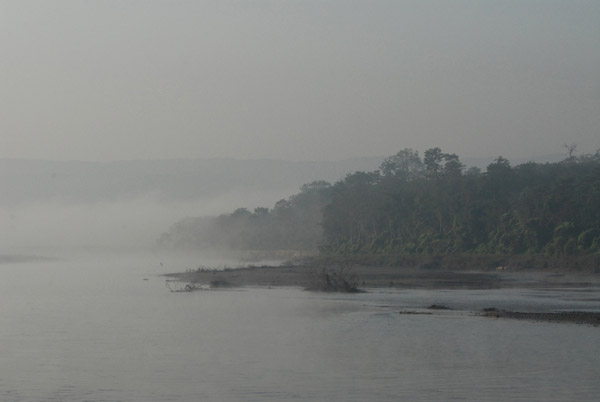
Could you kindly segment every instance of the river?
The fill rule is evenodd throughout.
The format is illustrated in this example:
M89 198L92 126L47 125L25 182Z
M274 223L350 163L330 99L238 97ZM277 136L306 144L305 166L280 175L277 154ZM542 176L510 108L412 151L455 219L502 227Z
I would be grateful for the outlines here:
M457 400L480 401L522 400L555 401L597 401L600 390L600 328L573 324L561 324L478 317L471 312L489 306L519 310L600 310L600 288L544 290L511 289L497 290L418 290L380 289L353 295L311 293L293 288L252 288L184 293L171 293L160 274L194 268L193 260L171 259L151 254L125 257L117 254L110 256L79 256L56 262L5 263L0 266L0 401L115 401L132 402L167 401L438 401ZM426 312L425 306L435 303L448 305L455 309L424 314L397 314L401 311Z

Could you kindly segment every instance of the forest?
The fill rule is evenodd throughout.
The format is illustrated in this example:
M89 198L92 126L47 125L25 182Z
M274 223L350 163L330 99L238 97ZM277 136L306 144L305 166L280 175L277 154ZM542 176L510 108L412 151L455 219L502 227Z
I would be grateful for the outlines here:
M294 251L316 251L322 239L322 210L331 200L331 184L325 181L315 181L301 187L299 193L277 202L272 209L261 207L255 208L252 212L245 208L238 208L234 212L214 217L197 217L184 219L174 224L169 231L161 235L158 241L159 245L174 248L213 250L221 251L234 250L250 250L273 251L277 250Z
M191 218L179 222L161 236L160 244L187 247L277 250L319 250L323 256L391 255L538 255L549 256L600 255L600 153L575 156L571 154L559 163L525 163L513 167L508 160L500 156L483 171L474 167L466 168L456 154L444 153L439 147L426 150L422 158L416 150L404 149L382 161L379 170L368 172L358 171L333 184L321 181L304 185L297 194L276 203L272 209L258 208L251 212L243 208L217 217Z

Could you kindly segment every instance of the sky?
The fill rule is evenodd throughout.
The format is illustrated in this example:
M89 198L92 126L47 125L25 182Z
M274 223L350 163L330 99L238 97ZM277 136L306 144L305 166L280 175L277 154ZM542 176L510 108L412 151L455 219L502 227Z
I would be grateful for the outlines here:
M600 1L588 1L483 1L320 0L286 1L162 1L150 0L64 1L0 1L0 158L100 161L150 159L230 157L240 159L331 160L367 156L389 156L406 147L423 151L435 146L464 157L502 156L520 158L564 152L563 144L577 144L578 152L593 152L600 147Z

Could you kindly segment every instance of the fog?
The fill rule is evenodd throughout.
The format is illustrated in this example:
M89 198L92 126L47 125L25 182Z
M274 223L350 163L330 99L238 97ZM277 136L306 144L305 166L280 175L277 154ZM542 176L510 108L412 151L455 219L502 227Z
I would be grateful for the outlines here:
M380 158L363 158L324 163L314 162L297 163L273 160L246 161L225 159L142 161L125 161L110 163L78 162L53 162L34 160L0 160L0 185L4 191L0 203L0 242L3 252L33 253L53 253L52 249L134 249L155 247L160 235L176 222L186 217L213 216L231 212L238 208L272 207L279 199L285 199L299 191L300 186L315 180L339 180L347 173L356 170L372 170L377 168Z
M578 145L578 152L592 152L600 147L600 88L597 77L600 66L600 4L596 1L345 1L259 1L255 2L121 1L86 2L63 0L55 1L0 1L0 47L3 52L0 79L0 175L5 179L0 197L1 240L4 247L66 245L150 244L171 223L184 217L223 213L239 207L271 206L279 199L293 194L301 184L319 179L334 180L354 170L377 168L377 163L338 166L335 174L318 166L277 166L273 161L339 161L367 156L377 161L407 147L422 151L437 146L448 152L485 161L501 154L511 160L529 160L559 153L565 143ZM226 176L234 160L255 162L234 168L241 173L233 178ZM67 168L41 161L80 161ZM178 160L177 167L144 162ZM206 161L190 170L190 161Z
M291 162L279 160L248 160L216 159L98 162L67 162L15 159L0 160L0 185L3 191L0 201L0 253L54 255L71 253L77 250L120 251L160 248L159 237L184 218L212 216L231 213L238 208L245 208L251 211L258 207L273 208L277 201L288 198L298 193L302 185L320 180L334 183L352 172L377 170L383 158L373 157L324 162ZM492 162L492 158L463 158L463 164L484 168ZM514 164L535 160L541 162L561 160L563 154L541 156L536 159L512 159Z
M159 235L175 222L187 216L198 216L218 214L226 212L237 207L234 200L241 197L232 195L191 202L173 202L167 203L151 198L143 198L87 204L68 204L52 203L0 208L2 227L0 240L4 249L42 252L54 249L76 248L91 249L128 249L151 248L156 242ZM267 201L268 194L244 194L243 199L251 206Z
M112 160L227 157L240 159L333 160L363 156L379 156L408 147L422 150L436 146L459 155L525 157L556 153L565 142L579 144L580 149L599 149L600 91L596 72L600 71L600 4L596 1L366 1L143 1L112 1L88 2L63 0L55 1L0 1L2 65L0 111L0 157L64 160Z
M593 191L583 175L593 165L579 162L600 149L600 0L0 0L0 401L326 401L535 400L544 401L597 400L600 389L600 344L596 328L568 323L533 322L481 315L486 311L585 313L592 325L600 308L600 288L586 278L600 241ZM552 169L542 171L538 192L536 167L516 174L499 155L514 164L569 159L565 184L544 192L546 175L564 179ZM369 264L395 266L365 273L360 283L352 267ZM475 270L459 288L454 270ZM373 173L388 156L389 175ZM297 257L301 266L268 267ZM335 258L310 262L319 250ZM461 176L462 164L483 168ZM567 215L575 209L587 228ZM411 149L432 157L421 163ZM251 264L258 266L245 270L224 269ZM250 276L269 278L263 284Z
M278 160L191 159L105 162L53 161L18 159L0 159L0 185L3 191L0 201L0 253L52 255L68 254L77 250L120 251L161 248L158 239L177 222L189 217L215 216L230 213L239 208L246 208L251 211L258 207L273 208L277 201L288 198L298 193L302 185L319 180L323 180L333 183L352 172L377 170L383 157L359 158L325 162L293 162ZM485 168L493 158L463 158L465 165ZM560 160L564 155L544 155L536 160L542 162ZM514 159L513 163L518 164L532 159Z

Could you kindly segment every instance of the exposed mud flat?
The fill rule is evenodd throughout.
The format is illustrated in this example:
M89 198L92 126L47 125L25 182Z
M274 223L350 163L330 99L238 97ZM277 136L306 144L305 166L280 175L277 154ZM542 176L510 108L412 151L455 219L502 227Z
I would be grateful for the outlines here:
M357 276L360 288L373 288L390 287L416 289L478 289L583 287L600 286L600 275L571 273L560 274L536 271L480 271L453 271L441 269L433 269L394 267L379 267L356 266L345 269ZM220 270L203 268L182 273L167 274L166 276L179 281L197 284L225 283L229 286L288 286L308 288L312 285L321 267L306 265L294 265L240 267Z
M446 289L450 290L505 289L568 289L573 290L590 289L600 287L600 275L573 273L562 273L533 271L492 271L488 272L456 271L437 269L354 266L350 268L345 268L346 272L356 275L361 289L382 288L427 289L431 290ZM240 287L299 287L311 290L321 267L306 265L265 266L219 269L201 268L197 270L165 275L172 281L187 283L185 291ZM521 312L504 310L491 307L475 313L484 317L517 319L535 321L582 324L600 326L600 312L577 311L543 312ZM403 311L399 314L432 314L431 310L444 310L452 308L441 305L433 304L426 308L430 311Z
M573 311L557 312L519 312L500 310L490 308L483 311L482 315L486 317L497 318L506 318L550 322L558 322L584 324L596 326L600 326L600 312Z

